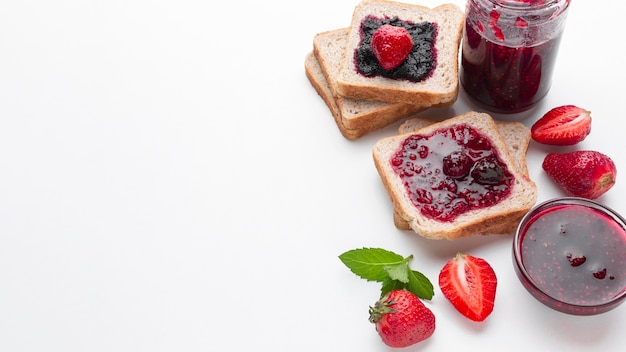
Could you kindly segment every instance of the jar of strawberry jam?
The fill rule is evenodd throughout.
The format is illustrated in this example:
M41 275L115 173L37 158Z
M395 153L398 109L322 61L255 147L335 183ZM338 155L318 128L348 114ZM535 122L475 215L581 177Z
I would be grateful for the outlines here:
M565 24L570 0L467 0L465 29L463 38L460 76L461 84L466 92L478 105L494 112L503 113L516 113L529 109L546 95L550 88L558 50Z

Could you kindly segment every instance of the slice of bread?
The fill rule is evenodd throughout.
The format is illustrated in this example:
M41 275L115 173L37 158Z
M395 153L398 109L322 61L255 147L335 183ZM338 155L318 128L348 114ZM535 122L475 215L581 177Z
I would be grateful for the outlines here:
M384 0L364 0L355 7L341 67L337 79L338 91L341 95L355 99L369 99L390 102L400 102L425 106L434 106L443 107L452 105L457 98L459 89L458 68L458 57L464 20L464 13L459 7L453 4L445 4L431 9L423 6ZM435 67L431 75L418 82L399 79L391 79L380 76L366 77L358 72L355 65L355 53L361 42L361 22L369 16L373 16L381 19L397 17L401 20L416 23L428 22L435 23L437 27L435 40Z
M310 82L328 106L342 135L346 138L352 140L357 139L366 134L385 127L411 115L426 109L418 105L399 103L386 103L374 100L359 100L342 97L338 93L336 87L336 79L345 49L348 28L334 30L318 33L313 39L314 54L308 54L305 59L305 72Z
M441 129L462 125L470 126L489 139L496 150L500 158L514 178L510 194L504 199L492 206L471 210L460 215L451 221L440 221L424 215L410 200L403 181L393 170L390 159L397 152L404 141L414 133L401 134L397 136L383 138L375 144L372 151L374 162L383 184L391 199L394 209L394 222L399 229L410 229L426 238L452 240L477 234L498 233L510 233L515 224L536 203L537 195L537 188L535 184L529 177L525 167L520 169L519 164L510 153L508 143L521 146L515 149L519 156L524 148L526 133L512 133L519 126L512 125L511 130L505 131L505 135L513 140L506 142L495 121L487 113L469 112L443 121L422 126L416 133L422 135L427 135Z
M321 70L321 68L312 51L305 57L305 72L308 79L318 94L323 100L328 107L342 135L349 140L354 140L359 138L365 134L366 131L352 130L345 127L342 121L342 109L330 90L329 86Z
M513 159L516 167L524 177L529 177L526 154L531 138L531 133L530 129L520 122L512 122L496 121L496 125L507 146L509 154ZM423 128L431 125L437 122L426 118L416 117L405 121L398 127L398 134L407 134L416 133ZM514 233L521 219L521 216L507 223L506 222L484 230L482 234L510 234ZM401 217L396 210L394 212L394 222L397 228L404 230L411 230L408 222Z

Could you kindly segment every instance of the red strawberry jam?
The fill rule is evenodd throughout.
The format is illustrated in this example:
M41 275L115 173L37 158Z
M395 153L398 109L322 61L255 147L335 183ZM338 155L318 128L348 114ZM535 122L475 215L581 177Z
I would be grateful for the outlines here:
M569 2L565 0L540 1L498 0L468 0L461 61L460 81L465 91L479 105L492 111L504 113L516 113L530 108L544 97L549 91L557 57L558 48L561 40Z
M547 305L565 313L582 315L602 313L618 305L626 295L626 232L623 220L617 215L590 201L574 198L571 202L566 198L551 205L539 205L535 211L531 211L522 222L514 246L517 273L522 282L531 294Z
M402 180L413 204L427 217L441 221L452 221L468 211L493 206L507 197L510 193L514 177L504 163L488 138L470 126L462 124L436 131L430 134L414 134L405 139L399 149L390 160L393 170Z
M374 16L368 16L361 22L361 41L359 46L354 53L354 61L357 71L361 74L368 77L380 76L393 79L400 79L415 82L421 81L429 77L436 66L436 53L435 42L437 35L437 27L436 23L426 22L414 23L410 21L406 21L402 20L397 17L389 18L378 18ZM374 34L380 27L387 24L398 27L404 28L409 32L414 46L404 61L399 65L391 70L387 70L382 67L372 49L371 41Z
M481 105L488 106L490 110L512 113L523 111L531 107L547 94L551 86L551 78L555 65L560 36L540 45L532 47L512 48L488 41L475 32L470 26L466 25L466 35L479 37L477 47L471 50L465 50L462 56L462 71L461 82L466 92ZM474 61L469 55L482 57L481 61Z

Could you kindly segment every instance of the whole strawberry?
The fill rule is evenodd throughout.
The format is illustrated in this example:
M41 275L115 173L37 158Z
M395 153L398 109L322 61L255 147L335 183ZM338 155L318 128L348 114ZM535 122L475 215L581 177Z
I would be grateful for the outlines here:
M371 41L372 50L380 65L386 70L391 70L402 64L413 49L413 43L412 38L408 30L402 27L394 26L388 24L384 24L376 30L373 35Z
M375 324L378 334L386 345L397 348L409 346L429 338L434 333L435 327L435 317L431 310L424 305L419 298L412 293L406 290L393 290L386 294L372 307L370 307L370 322Z
M466 254L458 253L455 257L449 260L442 269L439 276L439 285L443 294L459 312L471 320L480 322L486 319L493 311L495 300L497 284L497 278L494 271L488 262L483 259Z
M543 162L542 166L545 171L553 180L567 195L572 196L590 199L595 199L612 188L616 181L616 167L612 159L606 155L597 151L587 150L580 150L578 151L563 153L551 153L547 154Z

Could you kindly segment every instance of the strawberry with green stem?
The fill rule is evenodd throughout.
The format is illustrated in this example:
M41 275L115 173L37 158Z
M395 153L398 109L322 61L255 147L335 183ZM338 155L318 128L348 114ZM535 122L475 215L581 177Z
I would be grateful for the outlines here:
M383 341L388 346L397 348L409 346L422 341L432 336L435 330L435 317L432 311L424 305L422 301L412 293L403 289L398 290L393 290L384 295L369 311L370 315L369 321L376 325L376 330Z
M404 257L395 253L379 248L362 248L345 252L338 257L351 271L363 279L382 283L381 298L369 309L370 316L369 321L376 325L376 330L384 343L392 347L406 347L427 339L435 332L435 317L431 310L423 304L420 298L430 300L434 294L433 286L429 279L419 272L411 269L409 264L414 256Z

